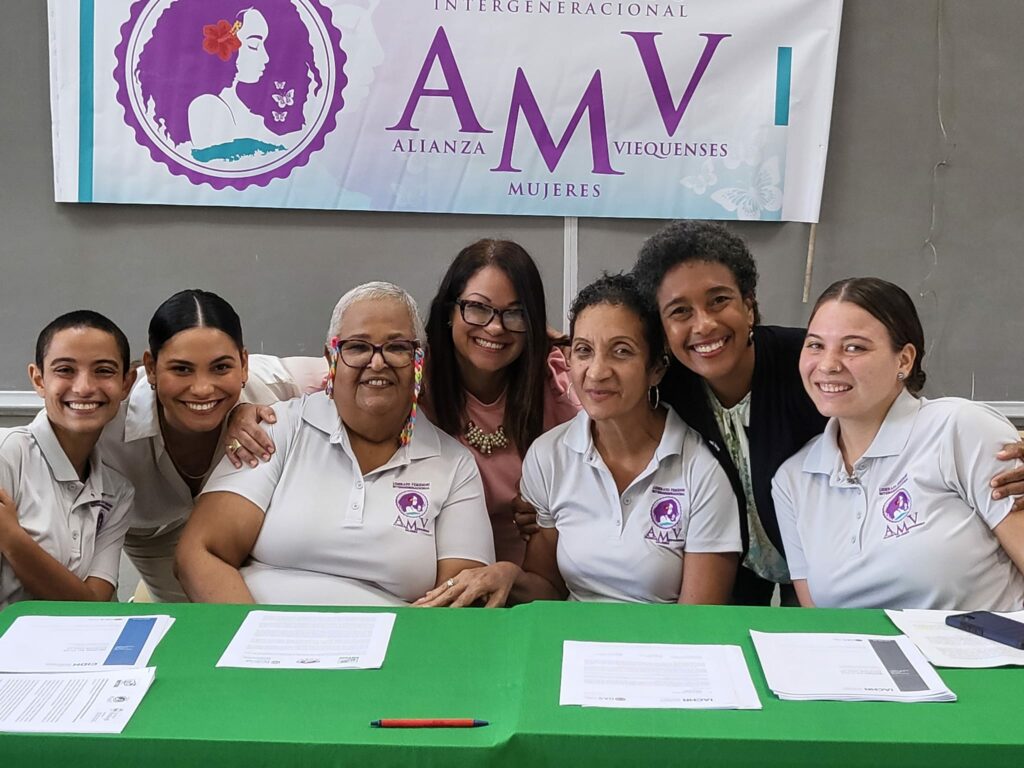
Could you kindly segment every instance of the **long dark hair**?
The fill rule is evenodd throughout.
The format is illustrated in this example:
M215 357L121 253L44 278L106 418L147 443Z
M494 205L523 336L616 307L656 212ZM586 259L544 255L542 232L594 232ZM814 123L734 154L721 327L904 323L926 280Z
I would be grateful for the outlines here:
M818 299L810 315L811 320L822 305L828 301L849 302L866 311L886 328L894 351L899 351L909 343L915 348L916 354L911 371L903 383L910 394L918 396L926 381L926 375L921 365L925 352L924 332L915 306L909 294L897 285L875 277L846 278L835 282L826 289Z
M188 289L176 293L161 304L155 312L150 322L148 333L149 351L153 359L157 358L160 350L166 342L179 332L193 328L204 327L214 328L227 334L235 343L240 353L244 348L241 325L238 315L229 303L218 295L211 292L197 289Z
M451 324L456 301L473 275L486 266L495 266L505 273L512 284L527 319L523 353L507 369L507 393L503 425L505 432L522 456L543 430L543 408L547 358L550 348L548 337L543 283L534 261L523 247L513 241L482 239L464 248L450 265L431 304L426 326L429 352L424 384L435 422L444 432L458 436L465 428L466 396L453 342Z

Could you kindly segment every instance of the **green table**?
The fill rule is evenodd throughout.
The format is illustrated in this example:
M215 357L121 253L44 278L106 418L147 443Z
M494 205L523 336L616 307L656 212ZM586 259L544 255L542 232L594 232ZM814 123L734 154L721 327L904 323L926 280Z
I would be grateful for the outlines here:
M123 734L111 736L0 734L0 768L116 766L350 766L576 766L649 765L830 766L860 765L919 766L1024 766L1024 669L939 670L960 701L950 704L780 702L768 691L747 630L897 633L882 612L822 610L539 603L507 610L400 609L385 664L381 670L337 671L217 669L213 667L249 609L239 606L36 603L17 604L0 613L0 633L19 615L126 615L165 612L178 619L153 656L157 679ZM614 710L558 706L562 645L564 639L635 642L740 644L765 709L757 711ZM492 722L486 729L372 730L368 721L382 717L439 717L478 717Z

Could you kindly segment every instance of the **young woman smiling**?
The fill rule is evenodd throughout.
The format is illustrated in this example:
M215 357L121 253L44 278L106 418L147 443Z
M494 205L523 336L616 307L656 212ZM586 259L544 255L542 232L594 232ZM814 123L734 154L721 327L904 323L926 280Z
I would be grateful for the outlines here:
M241 397L261 405L302 394L303 388L280 359L246 354L239 318L228 302L210 291L185 290L167 299L155 312L149 326L149 347L143 358L146 376L138 381L118 414L104 430L101 442L108 463L130 479L136 490L131 525L123 547L157 601L183 601L187 599L173 571L174 550L198 494L221 454L221 433L226 417Z
M37 339L35 361L29 367L29 377L36 392L44 399L45 407L28 426L0 430L0 610L12 602L29 599L110 601L117 583L119 561L133 496L128 480L108 466L96 446L104 426L116 416L136 377L130 366L129 344L123 332L106 317L84 309L60 316L45 327Z
M426 327L429 350L425 379L426 406L435 424L471 450L481 471L498 559L521 562L526 547L522 537L534 528L515 529L514 513L520 509L532 519L532 510L517 497L523 457L534 440L544 431L575 417L578 407L568 394L569 382L564 356L548 334L543 285L534 261L520 245L510 241L483 239L463 249L450 265L431 304Z
M802 606L1013 611L1024 606L1024 511L1012 511L1013 499L992 500L988 480L998 470L997 449L1015 437L1015 429L1005 418L987 406L958 398L919 398L923 383L924 334L913 302L903 289L876 278L854 278L836 282L824 292L813 310L799 365L803 385L820 412L830 419L823 433L781 466L773 482L773 495L794 584Z
M651 237L642 248L633 271L649 303L657 309L674 359L662 384L663 398L703 437L726 472L739 503L747 550L737 577L733 600L739 604L769 604L776 584L782 584L783 604L795 604L771 492L771 479L781 464L824 428L825 421L807 395L800 379L798 366L805 330L761 325L756 294L758 270L744 241L719 224L684 220L670 224ZM1024 471L1016 467L993 478L993 497L1024 494ZM1022 446L1014 442L998 455L1003 461L1024 457ZM1024 499L1017 499L1017 507L1024 510Z

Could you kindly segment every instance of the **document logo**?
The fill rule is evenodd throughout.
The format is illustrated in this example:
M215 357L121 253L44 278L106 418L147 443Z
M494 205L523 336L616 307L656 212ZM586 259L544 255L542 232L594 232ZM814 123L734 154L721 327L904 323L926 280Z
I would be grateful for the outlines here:
M348 80L342 70L346 58L341 46L341 34L332 21L331 13L320 0L138 0L132 7L115 51L117 96L138 143L149 150L151 157L194 184L208 184L217 189L267 185L272 179L287 177L294 168L305 165L336 126L336 116L343 104L342 91Z

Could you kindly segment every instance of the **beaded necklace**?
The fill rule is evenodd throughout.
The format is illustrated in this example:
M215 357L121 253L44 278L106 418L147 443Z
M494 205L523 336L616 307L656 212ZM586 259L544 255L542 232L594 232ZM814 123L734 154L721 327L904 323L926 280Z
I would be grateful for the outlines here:
M499 450L508 446L510 442L504 431L503 426L499 426L494 432L485 432L472 421L468 421L464 435L467 443L484 455L489 455L495 450Z

